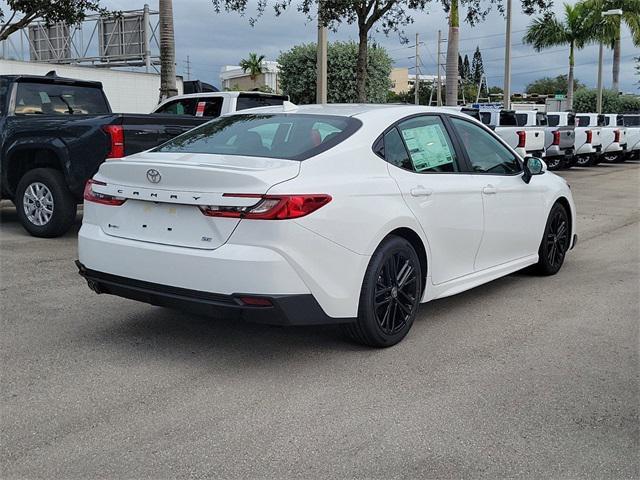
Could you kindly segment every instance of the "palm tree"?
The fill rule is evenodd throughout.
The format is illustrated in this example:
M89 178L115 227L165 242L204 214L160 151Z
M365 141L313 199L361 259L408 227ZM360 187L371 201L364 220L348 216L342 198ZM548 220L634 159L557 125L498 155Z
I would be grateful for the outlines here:
M619 77L621 58L621 49L620 34L622 22L626 24L631 32L634 46L640 47L640 0L584 0L584 6L588 14L588 20L591 25L596 40L600 40L613 49L612 87L614 91L619 92ZM602 16L601 13L613 9L622 9L622 15Z
M256 78L264 72L262 63L265 57L263 54L259 56L255 53L251 52L248 59L242 59L239 64L245 73L249 73L250 78L255 82Z
M457 105L458 99L458 74L459 38L459 0L450 0L447 6L445 2L445 9L448 5L449 15L449 25L445 75L446 73L446 105L453 106Z
M537 52L551 47L569 45L569 67L567 91L567 97L568 109L572 109L573 103L574 79L574 55L575 49L582 49L592 38L592 34L585 19L585 6L579 3L574 6L564 3L564 20L558 19L555 14L544 15L533 20L527 29L527 33L524 37L524 42L532 45Z
M172 0L159 0L160 45L161 79L160 94L161 100L177 95L175 59L175 47Z

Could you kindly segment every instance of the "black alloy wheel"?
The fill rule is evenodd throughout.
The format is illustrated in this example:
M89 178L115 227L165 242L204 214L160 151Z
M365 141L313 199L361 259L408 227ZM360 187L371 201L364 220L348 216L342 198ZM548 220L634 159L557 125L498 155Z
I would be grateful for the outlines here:
M390 235L378 248L372 257L366 272L362 287L357 322L345 325L345 330L353 339L362 344L378 347L387 347L396 344L407 334L413 323L419 304L422 291L422 271L420 261L412 245L406 239Z
M552 275L558 272L562 266L567 252L570 246L571 235L568 214L565 208L559 204L555 204L552 208L549 216L542 241L539 250L539 260L537 266L538 272L544 275Z

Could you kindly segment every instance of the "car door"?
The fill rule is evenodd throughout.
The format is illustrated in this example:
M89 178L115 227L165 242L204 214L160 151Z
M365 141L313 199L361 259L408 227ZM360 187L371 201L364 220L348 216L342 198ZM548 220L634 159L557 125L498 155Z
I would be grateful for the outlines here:
M541 240L545 222L544 199L545 182L539 177L533 177L528 185L522 180L522 162L489 131L481 125L452 115L450 119L460 143L463 147L468 170L478 191L482 196L484 211L484 232L475 263L475 270L478 271L522 258L537 253Z
M483 214L481 192L475 185L471 176L460 172L459 156L440 115L420 115L405 119L386 132L383 138L384 156L388 163L389 173L396 182L405 201L421 225L428 241L431 254L429 272L435 285L472 273L476 254L482 237Z

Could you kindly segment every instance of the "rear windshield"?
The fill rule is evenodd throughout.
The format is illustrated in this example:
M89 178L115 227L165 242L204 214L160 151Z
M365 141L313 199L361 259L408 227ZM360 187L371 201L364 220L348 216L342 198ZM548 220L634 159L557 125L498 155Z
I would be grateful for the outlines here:
M273 106L277 106L282 105L286 98L281 96L272 96L252 94L239 94L236 106L236 110L241 110L260 107Z
M4 112L5 111L5 107L6 101L8 95L9 81L5 78L0 78L0 112Z
M623 122L624 126L628 126L632 127L636 126L640 126L640 115L625 115L623 118Z
M27 115L31 114L46 115L95 114L105 114L111 112L101 88L84 86L38 83L20 82L17 88L15 110L15 115Z
M304 160L325 151L343 141L359 129L362 124L359 120L350 117L296 114L239 114L219 118L177 137L152 151L159 152L175 152L249 156L296 160Z
M576 125L582 127L589 126L590 122L590 118L587 116L577 116L576 119Z
M548 115L547 117L548 125L552 127L555 127L559 125L560 121L560 116L558 115Z
M491 123L491 113L489 112L480 112L480 119L482 123L486 125L490 125Z
M500 114L500 118L499 125L502 126L519 126L517 117L515 113L516 112L501 111Z
M527 122L528 115L526 114L516 114L517 124L519 126L526 126Z

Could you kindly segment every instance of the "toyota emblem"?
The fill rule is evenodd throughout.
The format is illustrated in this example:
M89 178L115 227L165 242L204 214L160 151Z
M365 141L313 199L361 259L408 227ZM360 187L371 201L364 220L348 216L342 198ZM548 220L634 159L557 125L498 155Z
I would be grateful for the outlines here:
M155 184L159 183L161 179L161 175L157 170L153 169L149 169L146 173L146 176L149 181L150 182Z

